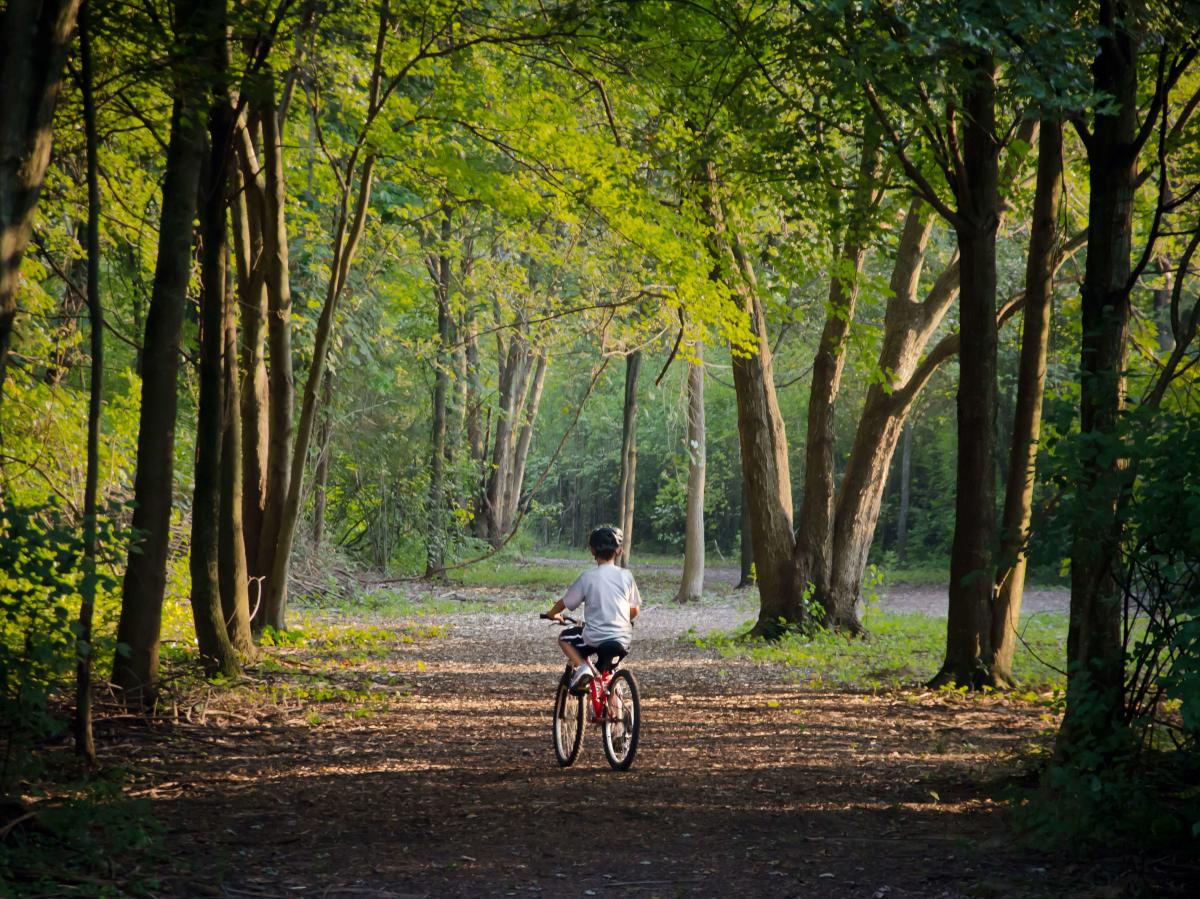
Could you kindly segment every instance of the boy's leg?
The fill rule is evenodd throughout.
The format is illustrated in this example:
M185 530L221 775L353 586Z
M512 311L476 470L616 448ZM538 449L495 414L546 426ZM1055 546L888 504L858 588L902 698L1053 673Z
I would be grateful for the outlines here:
M559 645L563 652L570 661L574 668L578 668L584 661L583 657L575 646L567 642L560 640Z

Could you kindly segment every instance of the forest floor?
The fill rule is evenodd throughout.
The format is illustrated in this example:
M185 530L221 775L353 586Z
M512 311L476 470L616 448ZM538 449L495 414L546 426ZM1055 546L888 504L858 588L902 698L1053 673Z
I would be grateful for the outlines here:
M109 878L143 896L266 899L270 897L614 896L677 897L1077 897L1197 895L1198 871L1167 858L1121 852L1083 859L1045 853L1016 838L1002 794L1019 778L1030 747L1044 746L1054 720L1037 704L904 688L877 692L805 688L783 667L698 647L687 635L735 628L751 617L750 597L729 591L698 605L651 604L640 620L629 665L641 684L644 722L636 764L625 774L608 769L596 730L585 733L582 755L571 769L556 766L550 741L551 699L562 664L554 628L536 619L558 590L526 590L520 602L486 587L435 590L412 585L402 605L355 613L312 610L292 637L235 688L195 688L150 724L114 719L97 723L101 753L132 771L130 790L161 824L161 850L141 855Z

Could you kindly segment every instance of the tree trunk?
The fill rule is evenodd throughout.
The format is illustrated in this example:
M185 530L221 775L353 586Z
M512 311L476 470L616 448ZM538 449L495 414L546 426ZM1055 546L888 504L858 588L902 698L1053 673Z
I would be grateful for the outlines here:
M995 417L997 394L996 233L999 222L999 146L995 133L995 61L987 54L976 54L968 60L969 83L964 92L963 178L956 190L958 207L955 222L960 258L960 376L957 398L958 438L954 536L952 545L946 658L933 683L978 687L990 680L992 591L994 572L992 545L995 532Z
M280 629L286 627L287 584L291 551L299 515L304 466L313 430L320 386L325 371L338 305L365 226L373 183L375 156L368 154L362 164L358 181L358 194L354 201L353 216L349 215L350 192L353 181L354 158L348 163L331 270L325 301L317 325L311 367L307 378L291 468L292 474L284 507L264 604L267 624Z
M527 460L532 441L532 437L538 414L549 360L546 355L539 355L531 387L525 404L522 427L515 451L511 479L505 509L505 516L502 533L507 536L514 526L516 517L519 513Z
M792 530L792 500L785 425L778 406L773 377L773 362L754 271L725 219L715 166L708 162L706 170L708 192L704 200L712 228L710 251L715 264L714 277L724 278L740 300L754 338L752 348L731 347L743 481L743 500L748 506L760 603L759 617L752 634L769 639L779 637L788 626L807 623L809 617L803 601L804 583L799 580L794 558L795 542Z
M266 498L263 509L262 527L255 556L256 569L251 575L267 577L266 595L277 599L265 604L253 623L258 630L267 625L281 629L285 626L283 611L287 598L287 583L272 584L281 538L285 508L293 479L294 459L292 455L294 384L291 350L291 304L288 243L286 227L286 191L282 141L275 105L273 76L267 75L268 95L262 111L265 165L264 240L268 302L268 338L270 365L268 373L269 421ZM297 456L295 465L303 465L304 456Z
M241 672L241 663L229 637L222 606L219 557L220 535L222 419L224 410L222 357L226 338L226 186L227 164L233 131L222 66L217 75L215 99L209 113L209 152L200 186L201 282L198 414L190 555L191 603L201 662L208 673L232 676ZM218 0L220 7L204 12L206 44L216 29L225 34L224 0ZM226 57L223 45L219 55ZM215 15L217 22L206 21Z
M486 516L483 502L486 488L487 452L485 437L486 427L482 420L482 386L481 382L477 326L472 311L468 309L465 325L464 349L467 369L467 389L465 426L471 464L471 475L468 495L474 504L472 528L477 537L486 537Z
M226 246L225 255L226 279L223 315L224 332L222 402L222 438L220 468L219 574L222 613L227 633L234 648L245 659L252 659L257 655L250 624L249 589L249 576L244 543L242 463L242 432L238 398L240 376L238 360L238 336L235 309L236 301L231 280L228 276L228 250Z
M736 590L755 586L757 582L755 570L752 533L752 528L749 512L749 507L746 497L746 489L743 482L740 515L740 554L740 575Z
M504 540L505 499L513 462L513 430L519 410L518 399L523 390L523 385L528 365L528 355L520 338L514 335L506 351L500 357L499 389L492 449L492 467L486 490L484 511L487 521L487 539L496 547Z
M824 609L825 625L854 635L862 629L857 613L859 591L878 517L883 487L903 422L915 397L908 389L926 345L956 295L958 270L955 264L945 271L923 302L917 294L926 248L932 227L932 214L922 201L914 200L909 207L897 246L890 283L891 296L885 312L884 333L877 369L890 374L888 384L873 383L868 389L835 502L829 588L815 596Z
M248 127L242 127L240 137L237 188L232 202L234 243L239 303L242 323L242 367L246 372L240 395L242 446L243 522L244 542L249 576L260 578L265 574L259 560L259 542L262 534L267 492L269 429L269 394L265 340L269 314L265 275L266 263L263 244L264 218L262 180L256 173L257 167Z
M911 420L906 420L902 430L901 445L900 498L898 518L896 551L899 563L903 565L908 563L908 526L911 504L911 463L913 426Z
M16 313L16 295L22 258L31 238L34 215L51 153L53 116L71 38L80 5L79 0L9 0L0 14L0 84L4 85L5 99L0 105L0 392L2 396L9 346Z
M681 585L676 597L676 602L695 602L702 598L704 589L705 555L704 507L705 501L706 452L704 388L704 365L700 356L701 348L696 346L697 361L688 366L688 453L689 459L686 516L684 561Z
M624 550L618 562L624 567L628 566L633 540L633 533L637 456L636 442L637 386L642 356L641 351L634 351L626 356L620 476L618 496L618 525L624 533Z
M435 361L430 470L429 519L427 537L425 578L440 578L444 576L444 559L448 525L448 514L445 479L447 452L447 426L450 383L450 345L452 341L452 317L449 305L450 295L451 261L446 246L451 234L451 221L449 211L443 210L439 248L428 254L428 267L434 282L438 329L438 343Z
M1132 225L1137 149L1137 45L1127 27L1134 10L1122 0L1100 0L1100 51L1093 65L1096 90L1111 99L1111 107L1096 113L1093 131L1087 146L1090 175L1088 248L1081 298L1082 313L1080 431L1093 449L1084 457L1077 490L1079 506L1071 553L1071 605L1067 652L1068 667L1067 708L1059 738L1062 752L1084 747L1091 736L1102 739L1120 728L1124 702L1124 661L1121 635L1122 601L1114 563L1120 556L1121 529L1115 512L1122 483L1114 443L1124 400L1129 325Z
M90 7L81 12L79 27L80 77L86 145L86 171L88 203L85 245L86 271L86 297L90 320L91 376L87 430L87 462L84 499L84 568L76 645L76 706L73 724L76 753L94 764L96 758L92 722L91 673L93 658L93 618L96 591L97 505L99 458L99 429L102 407L103 383L103 311L99 288L100 247L99 242L100 199L98 169L98 143L93 86Z
M1050 328L1055 258L1062 190L1062 124L1043 121L1040 132L1038 171L1027 263L1022 342L1019 363L1016 405L1014 415L996 579L996 596L992 616L992 643L991 686L1010 686L1014 683L1012 668L1026 567L1026 550L1030 527Z
M315 554L320 557L324 536L329 461L332 432L332 373L327 371L322 388L322 423L317 439L317 458L314 475L314 499L312 533L312 540Z
M830 279L828 307L813 366L809 398L803 496L797 518L796 561L799 579L814 584L816 596L825 595L829 578L835 488L834 463L836 403L845 360L847 339L854 316L869 236L868 225L874 209L874 196L878 181L880 130L872 115L867 121L858 175L837 270Z
M205 145L205 90L191 79L181 78L177 86L162 194L157 260L143 347L143 372L132 529L145 537L130 547L116 641L125 647L114 658L113 683L125 692L128 703L151 702L157 685L160 634L173 501L174 428L176 419L180 332L191 269L192 227ZM176 4L180 33L186 36L195 16L194 4L181 0ZM179 50L188 59L195 42L185 39Z

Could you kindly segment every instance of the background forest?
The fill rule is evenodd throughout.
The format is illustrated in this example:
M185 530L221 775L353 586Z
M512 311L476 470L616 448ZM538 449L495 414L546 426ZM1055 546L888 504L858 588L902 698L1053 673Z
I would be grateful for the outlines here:
M380 585L454 583L581 550L596 523L623 526L631 565L683 561L676 603L703 599L706 567L735 568L758 600L748 646L874 639L862 616L881 579L947 586L944 660L930 684L967 691L1012 689L1025 582L1070 588L1070 614L1051 665L1066 672L1051 708L1056 735L1041 782L1047 809L1071 807L1080 832L1132 826L1164 795L1171 835L1200 836L1196 788L1200 718L1200 259L1200 14L1193 2L810 2L336 3L317 0L5 0L0 18L0 608L0 791L18 800L0 818L0 842L52 774L37 759L73 723L78 752L93 759L92 698L150 715L181 670L229 683L285 645L297 608L355 608Z

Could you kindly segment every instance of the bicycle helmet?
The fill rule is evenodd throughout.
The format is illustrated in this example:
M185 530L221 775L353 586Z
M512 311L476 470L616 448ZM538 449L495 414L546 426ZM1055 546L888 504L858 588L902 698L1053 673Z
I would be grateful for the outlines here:
M601 526L592 531L588 540L589 547L594 551L602 553L614 552L622 547L624 541L622 529L608 526Z

